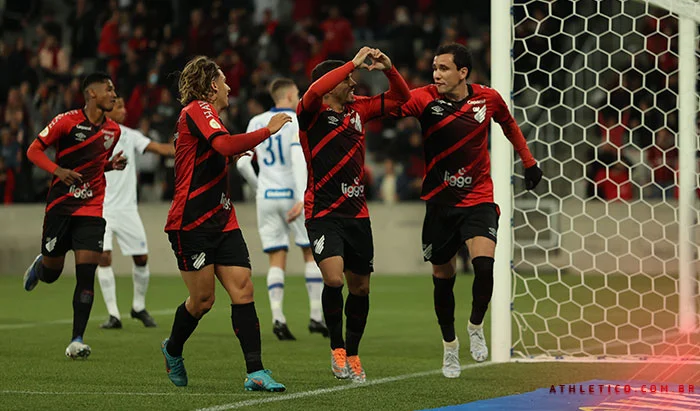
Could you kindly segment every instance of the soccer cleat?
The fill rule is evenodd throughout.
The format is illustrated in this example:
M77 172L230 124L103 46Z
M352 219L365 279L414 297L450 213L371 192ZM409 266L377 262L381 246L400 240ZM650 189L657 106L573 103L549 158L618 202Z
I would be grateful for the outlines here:
M335 377L339 379L345 379L350 378L350 374L348 369L347 362L346 350L343 348L338 348L331 351L331 363L332 371Z
M275 321L273 327L273 332L279 340L297 340L291 333L286 323L282 323L278 321Z
M347 368L350 375L350 379L354 382L359 383L364 383L366 380L366 375L363 368L358 354L353 356L347 356Z
M169 379L177 386L187 386L188 382L187 374L184 365L184 358L181 356L171 356L167 351L166 347L169 339L165 339L161 344L161 348L165 361L166 369Z
M283 392L287 389L283 384L279 383L272 378L271 371L267 369L264 369L248 374L244 383L244 387L246 391L258 391L279 392Z
M42 254L39 254L25 272L23 278L23 286L26 291L30 291L34 289L39 282L39 278L36 271L38 266L43 260Z
M443 375L447 378L456 378L460 376L461 372L460 362L459 357L459 342L456 337L455 340L451 342L446 342L443 340L444 353L443 354L443 362L442 371Z
M310 333L318 333L323 335L323 337L329 337L329 332L327 327L323 321L316 321L312 319L311 319L309 323L308 328Z
M487 347L483 331L483 326L476 326L469 323L468 326L468 331L470 338L470 351L472 356L475 361L480 362L485 361L488 357L488 347Z
M101 323L100 328L105 329L120 329L122 328L122 324L119 318L118 318L114 316L110 315L108 319L102 324Z
M141 311L137 312L132 309L130 315L132 319L137 319L143 322L144 326L148 328L156 327L157 325L152 317L145 309Z
M79 340L73 340L65 350L65 355L69 358L74 360L79 359L86 359L91 353L91 348Z

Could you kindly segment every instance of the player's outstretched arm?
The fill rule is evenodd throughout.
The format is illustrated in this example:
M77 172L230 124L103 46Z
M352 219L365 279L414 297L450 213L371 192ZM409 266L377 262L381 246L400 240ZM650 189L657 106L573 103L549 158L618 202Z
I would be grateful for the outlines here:
M389 57L378 49L374 49L369 53L373 63L369 66L369 70L379 69L383 71L389 82L389 89L385 95L385 112L390 112L408 101L411 97L411 92L405 80L393 65Z
M239 172L254 191L257 191L258 182L252 162L252 155L246 155L240 157L236 163L236 167Z
M168 157L175 157L175 148L173 144L153 142L150 142L145 148L144 152L149 152Z
M313 83L302 97L301 104L304 111L316 111L321 107L324 95L332 90L343 81L357 68L369 68L365 61L372 49L368 47L362 47L353 59L342 66L335 69L327 73Z
M45 152L46 146L41 143L39 139L36 139L30 146L27 152L27 156L30 161L38 167L59 178L66 185L78 184L82 183L82 175L72 170L61 168L48 157Z
M284 113L279 113L271 118L267 126L253 132L233 135L227 134L217 135L211 142L212 147L219 153L227 157L237 155L252 149L271 135L276 133L287 123L291 121L291 117Z

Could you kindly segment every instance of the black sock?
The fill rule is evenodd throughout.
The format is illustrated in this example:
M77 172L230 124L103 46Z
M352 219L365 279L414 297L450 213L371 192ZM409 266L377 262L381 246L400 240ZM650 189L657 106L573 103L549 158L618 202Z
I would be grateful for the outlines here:
M342 292L343 286L337 287L333 287L325 284L322 293L322 304L326 325L329 331L331 349L344 348L345 344L342 334L343 306L343 297Z
M57 270L49 268L40 263L37 268L37 275L39 279L43 282L48 283L52 283L56 281L62 273L62 269Z
M369 295L359 296L349 293L347 297L345 308L346 322L346 352L348 356L358 355L359 344L365 328L367 320L369 308Z
M472 261L475 276L472 289L472 310L470 318L470 322L475 325L480 325L483 321L485 315L492 295L494 283L493 272L494 259L490 257L475 257Z
M76 264L76 284L73 297L73 325L72 340L83 337L89 319L94 297L94 281L97 264Z
M184 344L196 328L198 324L199 320L190 314L186 308L185 301L177 309L175 315L170 335L166 349L171 356L182 356Z
M233 330L238 338L244 355L248 374L264 369L262 362L261 355L261 341L259 321L254 304L254 302L244 304L231 304L231 317Z
M433 276L434 290L434 308L444 341L450 342L455 340L454 314L455 308L455 300L453 290L456 277L448 279L444 279Z

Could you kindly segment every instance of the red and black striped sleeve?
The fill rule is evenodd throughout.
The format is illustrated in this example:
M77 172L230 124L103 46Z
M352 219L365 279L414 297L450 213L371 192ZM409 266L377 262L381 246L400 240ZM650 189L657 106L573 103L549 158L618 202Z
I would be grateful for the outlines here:
M52 174L59 166L49 158L44 152L48 147L57 143L61 136L66 135L70 130L72 126L65 112L56 116L39 134L35 140L30 146L27 151L27 158L38 167Z
M323 96L332 90L352 73L355 67L352 61L351 61L327 73L313 83L302 97L297 108L297 113L300 130L305 131L309 129L323 104Z
M410 99L402 105L389 111L391 115L397 117L419 117L428 104L437 97L437 93L433 84L416 89L410 90Z
M496 90L492 90L492 99L494 100L496 109L493 118L501 127L505 135L509 140L520 157L523 163L526 168L536 165L536 161L528 148L527 143L523 134L512 115L507 105L500 94Z

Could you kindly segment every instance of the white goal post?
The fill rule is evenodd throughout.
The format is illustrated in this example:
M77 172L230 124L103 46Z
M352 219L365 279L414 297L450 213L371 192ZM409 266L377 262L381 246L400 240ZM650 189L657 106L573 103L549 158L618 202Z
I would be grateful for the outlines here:
M522 181L522 164L513 154L513 148L498 126L491 126L492 175L495 199L501 210L494 270L494 290L491 306L491 361L533 360L612 361L700 361L698 254L698 223L697 124L699 96L696 92L700 4L692 0L616 0L561 2L530 0L491 0L491 84L509 104L545 176L533 194L525 191ZM666 164L673 169L670 183L659 183ZM660 39L667 48L653 51L651 43ZM669 148L663 143L669 134L675 140ZM604 187L612 190L612 199L603 194ZM677 102L671 110L663 108L668 102ZM561 6L571 8L557 15ZM650 161L660 157L661 165Z

